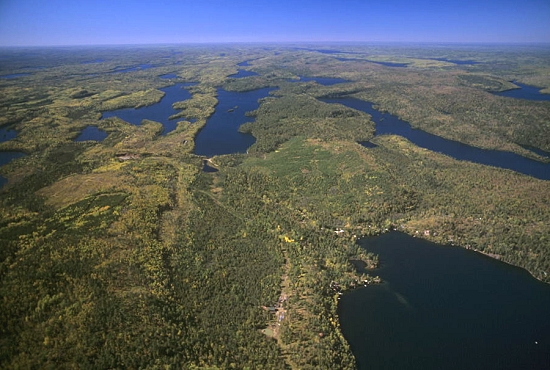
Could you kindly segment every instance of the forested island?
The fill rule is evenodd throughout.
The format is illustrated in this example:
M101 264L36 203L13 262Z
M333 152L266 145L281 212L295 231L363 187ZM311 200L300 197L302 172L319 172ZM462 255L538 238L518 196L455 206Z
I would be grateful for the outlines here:
M5 180L0 191L0 368L70 368L313 369L356 368L355 360L340 329L336 306L343 291L377 282L377 257L361 248L355 240L395 229L417 237L474 250L525 269L542 282L550 283L550 181L515 171L462 160L417 146L400 135L376 135L376 124L368 113L323 99L348 98L372 102L375 108L409 122L413 128L477 148L509 152L542 165L548 165L550 148L550 101L509 98L495 93L519 88L521 84L537 87L542 95L550 94L550 49L544 46L388 45L175 45L140 47L8 48L0 49L0 174ZM197 137L222 104L221 97L260 91L265 92L252 111L243 112L243 103L230 103L222 112L227 116L242 114L249 119L237 130L255 139L249 149L206 157L196 154ZM116 117L103 117L106 112L155 106L176 87L187 91L164 118L176 124L169 130L149 116L138 124ZM81 132L92 129L105 134L82 139Z

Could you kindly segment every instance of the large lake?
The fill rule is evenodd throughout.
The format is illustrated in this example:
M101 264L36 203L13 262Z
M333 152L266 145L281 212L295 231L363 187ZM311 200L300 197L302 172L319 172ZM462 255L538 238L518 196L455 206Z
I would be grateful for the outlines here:
M238 128L244 123L253 121L254 117L246 117L246 112L252 111L258 108L260 99L267 97L272 88L266 88L245 92L230 92L220 88L217 92L219 102L213 115L208 119L207 123L198 134L195 140L195 154L210 157L215 155L219 155L237 153L245 153L251 145L255 143L255 138L249 134L239 133Z
M362 239L359 243L368 250L379 255L381 267L369 273L382 277L384 283L359 289L342 296L339 306L341 328L357 360L359 369L422 369L482 369L486 370L519 369L550 369L550 286L535 279L524 270L459 247L442 246L398 232L391 232L378 237Z

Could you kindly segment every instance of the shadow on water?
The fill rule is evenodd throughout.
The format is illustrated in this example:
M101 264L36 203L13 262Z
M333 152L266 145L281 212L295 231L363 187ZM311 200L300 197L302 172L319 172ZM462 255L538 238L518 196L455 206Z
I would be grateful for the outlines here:
M358 289L346 294L340 299L339 312L341 328L358 362L358 369L488 369L548 369L550 357L550 322L547 317L550 304L550 286L535 279L526 271L463 248L442 246L398 232L392 232L376 237L363 239L358 242L369 251L379 255L381 268L370 272L382 277L384 284Z
M412 128L410 124L389 113L383 113L373 108L373 103L364 101L358 99L346 97L347 98L321 99L320 100L327 103L338 103L354 109L362 111L371 115L376 125L376 135L382 135L387 134L403 136L416 145L420 147L444 154L459 160L464 160L476 163L512 170L521 173L541 179L550 180L550 164L541 162L510 152L482 149L440 137L421 130Z

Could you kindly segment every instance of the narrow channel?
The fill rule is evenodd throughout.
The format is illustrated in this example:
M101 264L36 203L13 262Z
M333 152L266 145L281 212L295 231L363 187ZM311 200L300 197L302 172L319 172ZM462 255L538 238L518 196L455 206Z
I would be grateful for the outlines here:
M343 98L319 99L324 102L333 104L336 103L344 105L350 108L362 111L369 114L376 125L376 135L383 135L387 134L403 136L416 145L420 147L447 155L458 160L464 160L472 162L511 170L534 177L539 179L550 180L550 164L541 162L510 152L482 149L455 141L446 139L419 129L412 128L410 124L389 113L383 113L373 108L373 103L349 97Z

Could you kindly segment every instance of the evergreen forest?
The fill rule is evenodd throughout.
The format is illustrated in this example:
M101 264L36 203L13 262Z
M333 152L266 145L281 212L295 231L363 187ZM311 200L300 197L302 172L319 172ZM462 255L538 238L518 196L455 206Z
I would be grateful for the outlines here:
M543 164L550 161L544 154L550 152L550 102L507 98L493 93L517 88L514 82L535 86L550 95L550 50L538 46L483 47L348 45L176 45L141 47L0 48L0 154L21 153L0 167L4 184L0 189L0 368L58 369L355 369L355 360L338 324L338 297L347 290L378 283L377 256L356 245L357 238L398 230L445 245L459 245L523 268L542 281L550 283L550 182L509 170L459 160L417 146L399 135L378 135L371 115L339 104L324 103L322 98L347 97L373 102L376 109L396 115L417 129L479 148L512 152ZM272 88L239 131L256 139L247 152L204 157L194 154L196 138L218 107L218 88L237 93ZM161 89L182 83L192 97L173 104L176 129L164 135L161 123L145 119L137 126L116 117L102 119L102 112L155 105L166 95ZM90 125L106 133L105 140L74 140ZM323 84L321 78L339 78L339 83ZM202 171L205 161L217 171ZM251 73L238 79L239 69ZM453 60L476 61L460 65Z

